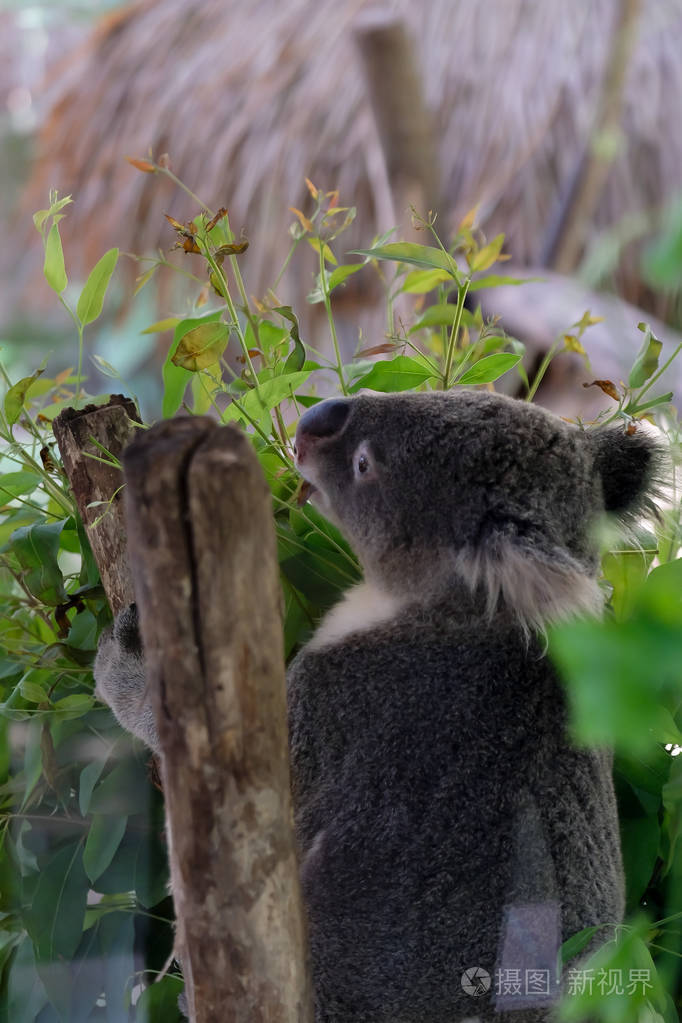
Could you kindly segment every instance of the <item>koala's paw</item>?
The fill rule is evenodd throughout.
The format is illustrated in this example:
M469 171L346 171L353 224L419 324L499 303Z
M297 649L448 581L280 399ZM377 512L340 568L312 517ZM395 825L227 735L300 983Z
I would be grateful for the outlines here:
M141 659L143 655L139 626L137 607L136 603L131 603L127 608L123 610L116 616L113 626L113 639L120 644L124 651Z
M119 722L127 729L140 737L156 751L158 744L153 716L147 697L144 658L138 624L137 608L134 603L116 616L113 626L106 630L100 638L94 668L97 696L110 706Z

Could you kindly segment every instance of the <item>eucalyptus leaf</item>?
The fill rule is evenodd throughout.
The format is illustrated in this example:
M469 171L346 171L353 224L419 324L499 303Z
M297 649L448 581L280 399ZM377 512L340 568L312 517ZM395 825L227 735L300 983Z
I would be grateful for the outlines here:
M124 815L116 816L105 814L97 814L93 816L83 853L83 865L86 873L91 882L95 882L110 864L119 846L127 826L128 817Z
M474 279L469 286L469 291L475 292L475 291L509 285L512 286L517 286L532 282L541 282L545 279L541 277L524 277L520 278L511 276L501 275L490 275L485 277Z
M12 533L8 545L9 549L17 559L22 569L22 581L31 594L43 603L53 607L67 600L63 577L57 558L60 546L60 536L66 520L48 523L40 522L17 529Z
M34 948L30 938L27 934L20 942L11 964L7 981L7 1020L11 1023L34 1023L41 1011L48 1001L46 993L36 968Z
M643 386L646 382L656 371L658 367L660 354L662 349L662 342L657 339L648 326L642 323L638 325L645 335L644 340L630 372L628 382L630 387L635 388Z
M218 322L200 324L187 331L182 337L171 359L172 364L193 373L214 365L220 361L228 341L230 330L225 324Z
M0 476L0 503L4 503L15 497L22 495L29 495L38 487L41 481L41 477L36 473L25 471L17 471L19 472L7 473Z
M98 926L98 941L105 972L104 990L107 1009L107 1021L127 1021L130 1017L130 998L135 968L134 948L135 934L135 921L132 913L122 912L113 912L100 919ZM166 1017L158 1017L160 1023L166 1023Z
M504 353L498 353L486 357L480 360L472 366L456 381L458 385L478 385L495 381L519 363L521 359L520 354Z
M23 378L9 388L4 400L4 410L10 427L16 423L20 416L24 408L25 402L32 387L44 371L47 361L46 357L40 367L29 376Z
M423 268L446 270L452 278L457 280L459 275L457 265L453 257L439 248L412 243L390 243L383 245L378 245L370 249L352 250L352 254L362 255L369 258L403 263Z
M400 290L405 293L418 294L426 294L433 290L440 284L448 282L452 283L453 278L452 273L448 270L436 269L414 270L407 275Z
M88 813L93 790L103 771L105 766L105 760L94 760L80 772L78 797L80 813L84 816Z
M182 980L178 976L167 975L158 982L149 985L142 993L136 1005L136 1019L141 1023L154 1023L161 1020L165 1023L182 1023L183 1017L178 1008L178 997L184 988Z
M285 374L260 383L258 390L254 388L238 399L238 403L234 402L224 411L223 422L233 421L238 419L242 410L252 419L258 420L285 399L290 398L296 391L310 376L310 371L303 371Z
M37 958L43 961L49 961L60 958L70 959L79 943L82 932L89 884L82 862L82 844L80 839L63 846L42 866L38 881L30 903L23 912L24 923L33 941Z
M453 303L434 304L428 308L423 315L409 330L410 334L425 327L442 326L452 326L457 314L457 306ZM468 310L462 308L461 313L461 324L472 327L476 326L475 316Z
M407 390L417 387L433 376L433 371L422 362L408 356L398 356L392 360L375 363L367 374L354 383L351 389L353 393L363 388L384 392L395 392Z
M43 269L45 278L50 286L57 294L61 294L65 289L68 283L61 240L57 223L53 223L48 234L45 249L44 265Z
M104 299L112 275L117 263L119 252L118 248L112 248L106 252L96 264L90 273L79 298L77 305L76 313L82 325L86 325L97 319L101 313Z
M174 364L173 357L184 336L196 326L219 321L222 314L220 310L203 317L197 318L189 318L176 323L173 340L163 365L162 372L164 391L162 407L163 418L169 418L177 412L182 402L188 384L192 377L192 373L187 369Z
M306 353L304 345L300 337L298 320L290 306L274 307L274 311L278 313L283 317L290 322L291 326L289 332L291 338L294 343L294 349L289 355L284 365L284 374L289 374L299 371L303 368L306 357Z

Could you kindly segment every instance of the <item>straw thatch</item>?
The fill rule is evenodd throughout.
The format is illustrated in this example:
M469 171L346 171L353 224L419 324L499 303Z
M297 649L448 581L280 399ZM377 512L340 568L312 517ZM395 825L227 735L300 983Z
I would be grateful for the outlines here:
M78 198L64 230L76 237L86 266L112 244L140 253L173 242L162 211L183 219L195 211L191 202L169 183L134 171L123 156L169 153L173 170L211 206L229 205L233 227L246 229L252 245L244 259L251 291L259 292L271 281L288 248L289 207L306 204L305 176L324 188L340 188L342 197L358 205L358 222L346 236L348 249L391 226L394 215L384 160L352 31L363 0L286 0L201 0L143 0L105 19L88 44L66 59L48 94L49 110L40 139L41 155L29 190L28 205L40 205L50 184ZM454 222L476 202L481 202L480 223L489 235L504 231L516 262L539 264L550 223L586 148L622 0L486 0L485 4L456 0L395 0L385 6L402 17L413 36L427 104L433 113L439 163L441 227ZM654 212L682 186L682 130L678 121L682 87L682 0L642 0L636 41L624 84L620 147L593 215L592 237L630 212ZM642 302L636 245L629 245L622 254L618 279L629 299ZM289 287L287 298L308 290L310 265Z

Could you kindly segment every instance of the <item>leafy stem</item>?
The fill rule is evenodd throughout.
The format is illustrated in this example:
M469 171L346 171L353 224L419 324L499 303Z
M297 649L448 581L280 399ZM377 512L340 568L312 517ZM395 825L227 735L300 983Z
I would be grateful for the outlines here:
M460 285L458 285L458 297L455 315L450 334L447 347L445 366L442 379L443 381L443 389L446 390L450 387L450 375L458 336L461 324L465 300L471 283L471 279L467 279Z
M319 238L319 252L320 280L325 308L329 324L336 362L336 371L339 379L341 390L344 395L348 395L348 390L343 371L343 365L340 352L334 319L331 308L331 303L326 272L326 267L324 257L324 244L321 238Z

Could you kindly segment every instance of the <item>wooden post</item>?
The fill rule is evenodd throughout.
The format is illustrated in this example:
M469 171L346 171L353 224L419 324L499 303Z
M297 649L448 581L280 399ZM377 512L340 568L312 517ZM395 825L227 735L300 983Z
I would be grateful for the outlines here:
M163 754L161 766L171 845L171 876L191 1019L205 1023L306 1023L313 1018L305 932L292 825L279 582L270 494L250 443L236 427L218 427L211 419L195 417L164 421L136 438L124 453L128 539L147 665L147 677Z
M115 614L134 600L133 583L126 556L126 534L123 511L122 489L124 481L122 471L97 459L107 459L101 448L118 458L135 433L139 417L133 401L121 395L112 395L108 404L100 406L90 405L82 409L66 408L54 419L53 428L65 470L89 539L111 609ZM108 511L102 505L92 508L87 505L97 501L112 501Z

